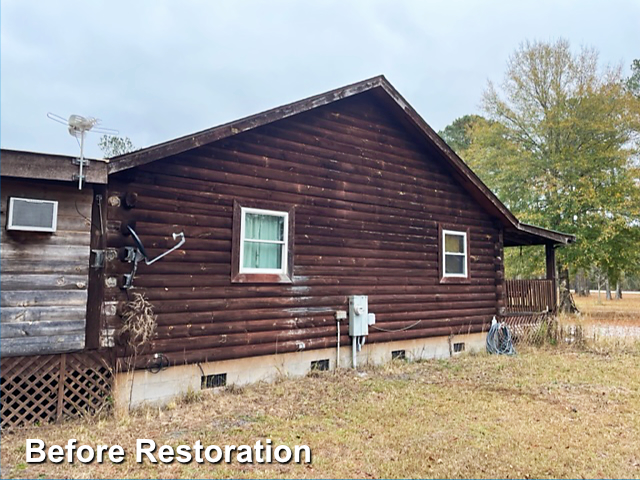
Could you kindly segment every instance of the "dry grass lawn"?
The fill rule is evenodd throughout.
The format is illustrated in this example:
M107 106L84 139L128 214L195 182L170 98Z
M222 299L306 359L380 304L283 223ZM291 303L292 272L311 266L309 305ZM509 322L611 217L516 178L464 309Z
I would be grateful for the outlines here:
M605 292L601 292L599 299L597 292L591 292L590 297L580 297L574 294L574 299L579 310L584 314L585 318L595 321L617 322L618 321L623 322L627 321L636 322L640 326L640 294L623 293L623 298L620 300L605 300Z
M508 478L519 477L614 477L640 477L640 348L637 342L618 348L577 349L568 347L522 348L516 357L500 357L481 354L413 363L397 362L359 372L324 373L300 379L284 379L272 385L261 384L214 394L193 395L163 409L151 409L113 417L39 427L1 435L2 477L57 478L204 478L227 477L266 478L291 477L320 478L398 478L415 477ZM136 438L151 438L159 445L191 445L199 439L206 445L252 444L270 437L274 444L307 444L313 451L312 465L178 464L135 464L134 451ZM124 464L26 465L25 460L25 438L39 438L50 444L64 445L69 438L76 438L79 444L120 444L129 454ZM622 301L599 304L593 294L590 299L576 298L585 318L633 321L640 320L640 295L628 296Z
M163 410L148 410L121 417L89 420L2 434L2 477L95 478L318 477L322 478L437 477L640 477L640 350L603 354L558 347L523 351L516 357L499 357L482 354L414 363L394 362L386 366L358 373L350 370L282 381L272 385L260 384L241 390L186 399ZM152 438L159 444L192 444L199 439L205 444L253 444L259 439L271 438L275 444L309 444L313 453L312 465L242 465L178 464L164 465L136 464L132 457L136 438ZM123 465L25 464L25 438L41 438L48 444L64 444L70 438L77 438L80 444L121 444L129 454Z

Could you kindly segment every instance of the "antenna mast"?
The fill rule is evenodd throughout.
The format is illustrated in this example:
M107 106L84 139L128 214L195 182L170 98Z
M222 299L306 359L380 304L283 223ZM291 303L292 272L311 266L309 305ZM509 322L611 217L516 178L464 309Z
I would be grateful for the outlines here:
M89 167L90 162L84 158L84 150L85 134L90 131L96 133L100 133L108 135L116 135L120 132L116 130L98 127L100 120L94 117L83 117L79 115L73 114L69 116L68 120L50 112L47 115L47 117L59 123L68 125L68 131L71 136L75 137L78 142L80 149L80 158L73 162L79 164L79 174L77 175L79 184L79 190L81 190L84 178L84 166Z

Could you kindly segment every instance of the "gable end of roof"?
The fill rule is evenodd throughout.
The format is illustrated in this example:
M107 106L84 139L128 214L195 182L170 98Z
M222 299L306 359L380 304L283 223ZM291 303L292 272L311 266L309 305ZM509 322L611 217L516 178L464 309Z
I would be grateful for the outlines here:
M184 152L280 120L356 95L369 91L381 92L380 97L388 100L428 144L442 154L449 169L466 190L490 213L501 220L503 225L539 239L541 243L567 244L575 242L574 236L521 223L454 151L427 123L389 82L384 76L380 75L372 78L234 121L113 158L108 165L108 173L112 174Z

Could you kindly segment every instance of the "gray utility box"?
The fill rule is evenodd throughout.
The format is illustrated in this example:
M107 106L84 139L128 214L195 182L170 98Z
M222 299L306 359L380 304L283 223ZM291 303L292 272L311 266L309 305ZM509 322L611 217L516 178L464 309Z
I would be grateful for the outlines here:
M368 327L369 323L368 312L368 296L364 295L354 295L349 297L349 335L353 337L365 336L368 335Z

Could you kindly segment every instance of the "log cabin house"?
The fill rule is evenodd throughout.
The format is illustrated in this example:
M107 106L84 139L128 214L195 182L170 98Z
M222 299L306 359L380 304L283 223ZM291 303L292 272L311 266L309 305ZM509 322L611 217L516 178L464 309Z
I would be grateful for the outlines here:
M311 368L345 367L357 362L381 362L396 357L419 358L448 356L458 351L481 348L493 316L506 315L511 307L521 312L555 308L555 247L572 243L575 237L520 222L384 78L380 76L252 116L111 159L106 167L109 179L83 197L93 224L89 247L83 235L84 275L89 271L84 352L107 352L115 371L114 394L117 405L140 405L146 402L163 402L189 390L268 379L283 373L304 374ZM503 264L503 248L521 245L546 245L547 279L506 288ZM122 313L136 293L143 293L157 315L155 337L138 351L121 339ZM13 261L2 234L2 306L35 299L5 297L5 262ZM97 252L102 260L90 268L89 250ZM155 263L149 261L175 247L181 237L185 242ZM353 328L349 320L365 313L362 325ZM2 330L16 319L2 314ZM23 355L35 355L46 351L11 351ZM2 200L6 202L3 156ZM96 195L103 199L99 210Z

